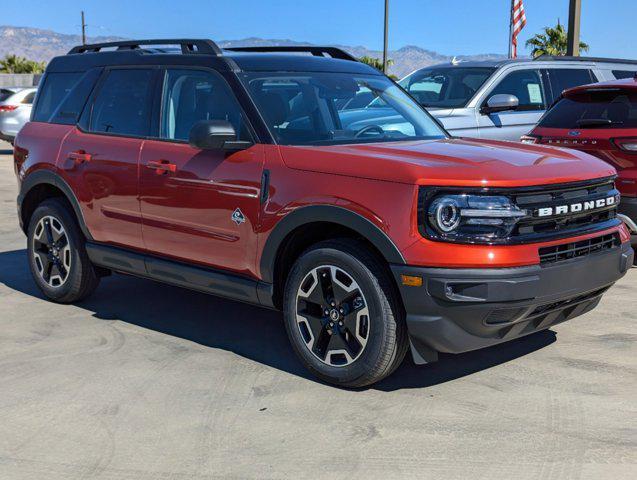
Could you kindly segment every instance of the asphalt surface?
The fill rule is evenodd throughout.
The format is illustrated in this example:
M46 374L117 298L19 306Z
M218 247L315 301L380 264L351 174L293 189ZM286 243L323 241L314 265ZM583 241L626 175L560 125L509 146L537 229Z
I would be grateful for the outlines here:
M629 479L637 473L637 268L611 289L596 310L550 330L497 347L458 356L443 356L437 364L415 367L409 358L393 376L371 389L352 392L323 385L307 375L293 355L277 313L122 275L106 278L92 298L72 307L45 302L29 276L25 253L25 238L18 228L15 213L16 186L8 145L0 143L0 479L272 479L392 479L405 478L498 479Z

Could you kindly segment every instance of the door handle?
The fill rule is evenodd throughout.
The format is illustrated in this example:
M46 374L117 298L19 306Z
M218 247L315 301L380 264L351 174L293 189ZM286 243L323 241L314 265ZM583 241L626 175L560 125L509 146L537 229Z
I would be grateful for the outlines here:
M174 173L178 170L176 164L171 163L167 160L159 160L157 161L149 161L146 165L146 167L155 170L157 175L162 175L168 173Z
M93 155L82 150L77 150L79 151L74 151L67 154L67 157L72 160L73 160L76 165L92 161Z

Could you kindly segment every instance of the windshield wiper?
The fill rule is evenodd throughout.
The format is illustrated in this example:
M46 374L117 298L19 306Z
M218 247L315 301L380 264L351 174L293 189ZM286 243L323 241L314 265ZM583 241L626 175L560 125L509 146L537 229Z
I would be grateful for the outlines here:
M581 119L576 121L576 123L579 127L594 126L603 126L607 125L620 124L624 122L614 122L610 119L596 118L591 118L589 119Z

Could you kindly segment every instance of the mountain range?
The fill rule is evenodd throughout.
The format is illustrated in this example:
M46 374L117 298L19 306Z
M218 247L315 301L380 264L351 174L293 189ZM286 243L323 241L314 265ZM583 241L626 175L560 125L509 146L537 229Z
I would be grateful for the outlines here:
M26 27L0 26L0 59L9 54L14 54L34 60L48 62L52 57L67 53L72 47L81 43L80 35L63 34L48 30ZM394 61L390 68L390 73L401 77L418 68L434 64L452 61L453 56L445 55L418 46L410 45L390 51L388 57ZM222 47L300 45L311 45L310 43L295 41L287 39L266 39L252 37L236 40L224 40L217 43ZM362 46L332 45L343 49L357 57L365 56L378 58L382 58L382 52ZM504 55L487 53L475 55L456 55L457 60L479 60L502 59ZM109 36L88 37L88 43L99 43L112 41L125 40L121 37Z

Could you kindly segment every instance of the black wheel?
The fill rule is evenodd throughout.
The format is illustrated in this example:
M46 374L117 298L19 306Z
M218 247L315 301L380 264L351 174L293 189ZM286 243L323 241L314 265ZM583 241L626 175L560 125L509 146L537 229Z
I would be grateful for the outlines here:
M34 280L45 296L54 301L62 303L69 303L79 301L92 293L100 282L86 252L84 238L66 203L62 199L53 198L45 201L37 207L30 220L27 235L29 264Z
M373 254L361 243L348 239L324 241L310 248L295 263L287 279L284 296L284 314L287 333L296 353L305 366L322 380L344 387L362 387L377 382L394 371L402 361L408 347L407 332L401 306L389 277Z

